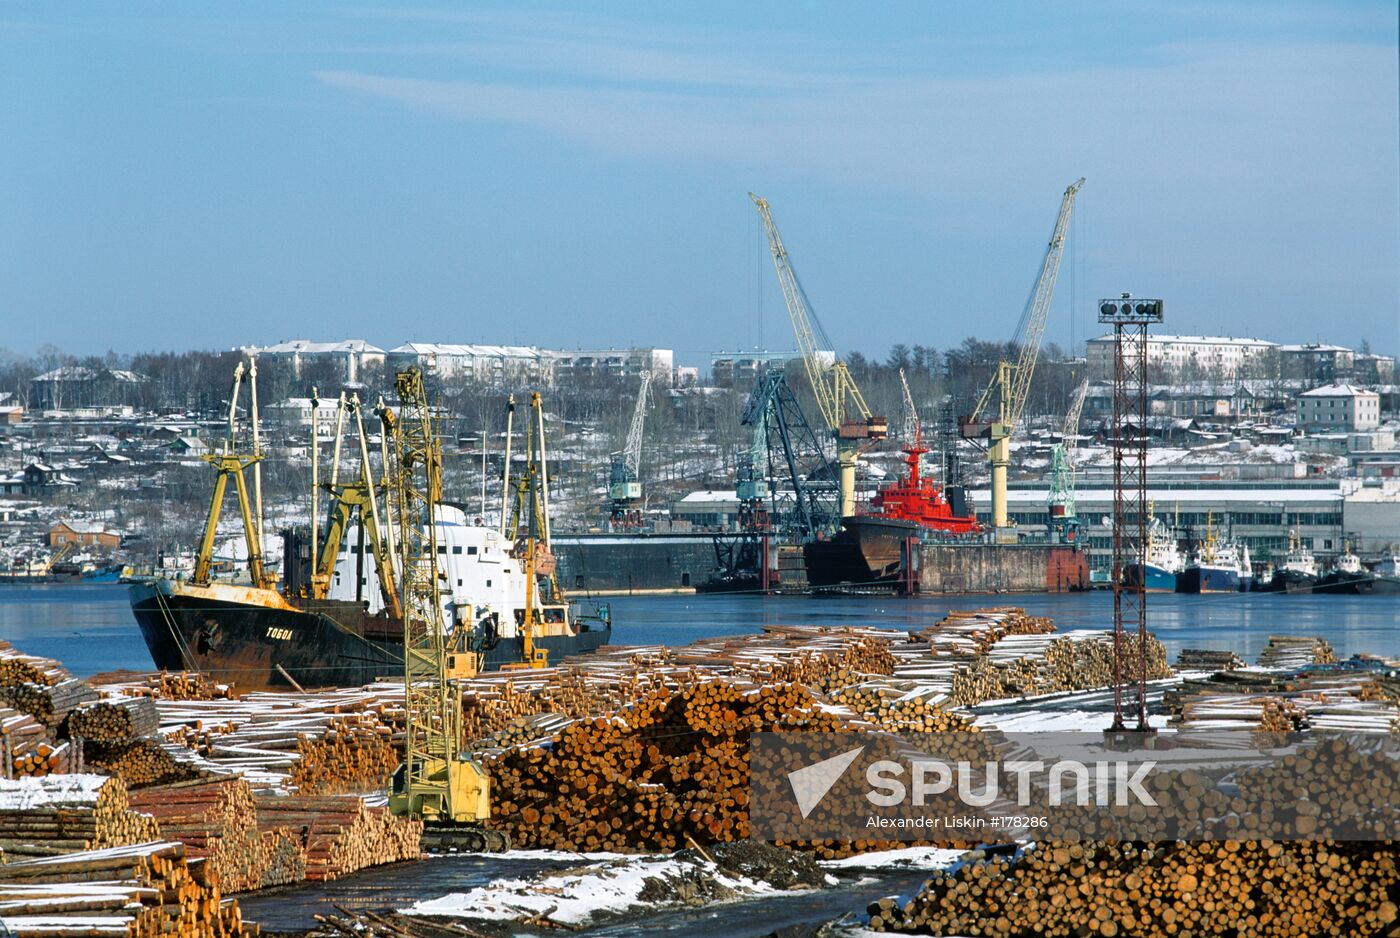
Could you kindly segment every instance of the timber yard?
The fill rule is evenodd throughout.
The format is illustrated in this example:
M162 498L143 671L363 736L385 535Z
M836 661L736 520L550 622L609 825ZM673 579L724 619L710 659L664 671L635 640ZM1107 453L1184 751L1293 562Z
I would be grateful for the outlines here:
M1400 936L1400 326L1395 9L1359 0L1349 17L1306 1L1269 29L1231 12L1023 8L1025 36L984 10L896 4L881 10L784 4L729 16L709 8L492 11L476 4L337 8L49 9L20 0L0 20L0 72L23 107L4 109L0 185L4 327L0 352L0 938L498 938L563 934L710 938Z

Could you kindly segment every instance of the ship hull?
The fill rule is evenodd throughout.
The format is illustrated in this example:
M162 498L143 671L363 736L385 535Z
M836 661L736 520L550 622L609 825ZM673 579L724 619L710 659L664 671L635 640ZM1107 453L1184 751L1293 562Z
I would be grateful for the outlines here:
M1387 592L1385 585L1379 582L1384 579L1368 571L1356 573L1346 573L1334 571L1316 581L1312 592L1352 595L1366 595L1376 592Z
M1152 593L1176 592L1178 584L1178 575L1151 563L1143 565L1130 564L1123 568L1123 578L1125 586L1135 589L1141 581L1144 592Z
M919 539L919 527L913 522L892 519L846 518L841 531L830 539L809 541L803 547L809 584L815 588L841 586L851 588L893 588L899 581L906 544Z
M306 609L290 606L275 592L233 587L202 590L161 580L130 586L131 608L157 668L168 670L197 670L218 681L249 690L300 687L357 686L383 678L400 678L403 672L402 632L399 620L365 613L353 603L324 602ZM539 636L534 644L547 650L551 664L568 655L590 652L607 643L611 627ZM490 670L523 660L522 640L518 637L503 637L484 653L483 668Z
M1312 593L1317 583L1317 577L1311 574L1290 570L1285 570L1276 574L1274 580L1275 590L1291 594L1308 594Z
M1188 566L1177 579L1177 592L1196 594L1205 593L1228 593L1241 591L1241 583L1238 571L1229 568L1205 566Z

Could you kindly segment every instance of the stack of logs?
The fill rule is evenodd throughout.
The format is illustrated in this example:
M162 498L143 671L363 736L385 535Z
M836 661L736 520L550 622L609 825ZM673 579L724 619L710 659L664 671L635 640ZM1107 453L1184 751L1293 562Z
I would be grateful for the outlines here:
M233 685L217 683L200 673L162 671L144 679L142 683L124 688L122 693L132 697L151 697L174 701L197 700L239 699Z
M0 781L0 851L6 856L52 856L86 850L134 844L159 839L161 831L152 815L132 809L125 784L118 779L97 775L62 775L48 778Z
M139 737L155 736L159 729L159 714L154 702L148 698L129 698L120 700L109 700L86 705L74 710L68 717L68 729L70 737L81 737L88 741L109 742L120 742Z
M86 766L121 777L130 788L193 779L200 773L195 767L179 760L157 740L149 738L136 739L107 743L85 743L84 760Z
M300 881L305 874L305 855L301 848L300 835L281 826L260 830L256 803L250 786L239 778L204 779L144 789L131 794L132 805L156 817L165 836L185 843L191 857L208 858L224 891L231 893Z
M1049 643L1042 657L1025 657L1002 662L980 657L959 669L953 676L949 700L954 706L971 706L989 700L1089 689L1110 685L1115 674L1112 633L1097 633L1086 639L1064 637ZM1154 636L1147 636L1146 676L1149 681L1166 678L1172 674L1164 647ZM1123 674L1132 676L1138 672L1140 656L1138 642L1135 636L1128 644L1123 660Z
M235 900L222 900L220 887L199 861L187 861L182 843L150 843L134 846L31 860L0 866L0 917L8 934L20 938L111 935L132 938L228 938L257 933L256 926L245 926Z
M4 759L3 776L8 777L43 776L55 772L66 771L71 768L70 750L67 744L51 744L46 727L31 715L0 706L0 759Z
M948 710L918 694L902 693L896 688L877 685L854 685L835 692L833 699L849 708L858 716L884 730L892 732L938 733L976 731L976 727L965 716Z
M1269 637L1268 643L1258 656L1257 663L1260 667L1292 669L1303 667L1310 664L1330 664L1336 662L1335 652L1325 640L1315 637L1274 635Z
M329 794L383 790L401 759L394 744L392 730L370 714L338 718L320 736L299 735L297 741L298 760L292 767L290 781L301 794Z
M1269 697L1262 700L1259 724L1260 730L1266 732L1295 732L1306 728L1308 724L1306 712L1296 704L1286 698Z
M421 853L422 823L394 815L385 807L369 807L362 798L351 796L257 796L259 825L275 825L301 837L305 858L305 879L315 881L331 880L366 867L404 860L417 859Z
M928 642L936 651L984 654L999 640L1008 635L1048 634L1055 631L1054 621L1047 617L1029 616L1022 607L994 607L972 610L950 610L942 621L914 635L917 639Z
M31 682L0 686L0 702L13 708L30 714L54 731L58 730L72 710L98 697L98 693L83 681L69 678L50 684Z
M1245 667L1244 661L1235 652L1200 649L1183 649L1178 656L1176 667L1182 670L1211 671L1228 671Z
M1091 841L1080 843L1042 842L1018 861L965 862L956 872L936 874L910 902L886 898L869 906L872 930L1012 938L1024 936L1088 936L1233 935L1241 937L1393 934L1397 920L1396 896L1400 886L1396 852L1390 844L1360 843L1228 841L1139 845Z
M16 649L7 641L0 641L0 687L5 687L28 683L50 686L71 678L71 674L56 660L26 654Z
M489 760L495 803L491 826L505 830L517 846L586 851L672 850L690 843L742 840L749 836L747 752L750 734L761 731L835 731L847 726L845 719L802 685L746 685L711 680L674 693L662 687L616 714L576 721L565 727L551 743L509 749ZM843 855L876 848L878 841L860 841L839 845L813 845L821 856Z

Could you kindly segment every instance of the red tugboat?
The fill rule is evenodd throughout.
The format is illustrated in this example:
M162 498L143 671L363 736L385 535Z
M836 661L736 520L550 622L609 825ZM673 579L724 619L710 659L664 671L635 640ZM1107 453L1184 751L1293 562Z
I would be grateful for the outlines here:
M842 531L830 539L809 541L804 548L808 579L813 587L844 585L854 587L889 588L897 584L904 565L902 559L907 545L929 539L951 539L980 534L983 528L973 515L957 516L936 482L921 475L921 457L928 452L916 427L910 443L903 450L908 471L905 479L885 485L871 501L870 511L842 518Z

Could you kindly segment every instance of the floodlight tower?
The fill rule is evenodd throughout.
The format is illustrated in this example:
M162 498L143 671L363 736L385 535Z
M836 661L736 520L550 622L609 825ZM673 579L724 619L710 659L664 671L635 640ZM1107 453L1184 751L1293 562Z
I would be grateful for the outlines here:
M1147 636L1145 578L1139 577L1125 584L1124 572L1130 564L1145 565L1149 522L1146 497L1147 413L1147 326L1163 321L1163 302L1159 299L1141 299L1124 292L1118 299L1100 300L1098 321L1114 327L1113 418L1112 422L1114 487L1112 530L1112 575L1114 630L1114 718L1109 733L1125 732L1123 698L1128 682L1135 684L1137 732L1151 732L1147 717L1146 690ZM1129 627L1137 629L1136 675L1125 675L1125 659L1130 647Z

